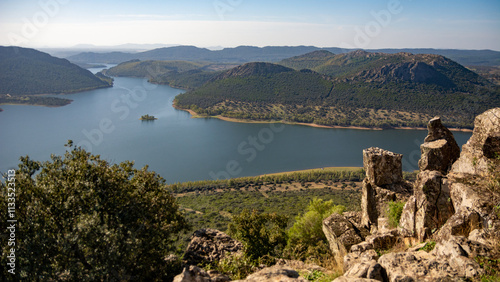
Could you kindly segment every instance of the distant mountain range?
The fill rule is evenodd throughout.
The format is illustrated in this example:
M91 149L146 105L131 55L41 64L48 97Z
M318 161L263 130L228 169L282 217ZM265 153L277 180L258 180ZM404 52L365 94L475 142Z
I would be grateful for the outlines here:
M359 51L336 55L325 50L320 50L283 60L277 64L267 63L248 63L219 74L195 90L177 96L175 102L177 107L192 110L199 114L206 115L255 120L277 120L328 125L383 127L425 126L428 119L435 115L440 115L449 126L470 128L476 114L491 107L500 106L500 88L489 81L454 61L440 55L400 53L395 54L375 53Z
M221 50L212 50L190 46L176 46L172 47L159 48L148 51L136 53L124 52L108 52L104 53L92 52L86 52L67 57L68 60L77 63L120 63L136 59L143 60L174 60L197 61L203 61L223 63L241 63L261 61L264 62L277 62L290 57L301 55L315 51L322 50L337 54L347 53L355 50L336 48L322 48L311 46L299 46L291 47L287 46L279 47L265 47L241 46L233 48L225 48ZM433 54L445 56L463 65L492 66L500 66L500 52L489 50L466 50L444 49L374 49L365 51L374 52L393 53L406 52L416 54Z
M48 54L32 49L17 47L4 47L0 46L0 103L17 103L30 104L61 105L66 104L70 101L64 99L35 96L31 96L38 94L51 94L70 93L112 86L112 82L107 78L101 76L102 79L93 74L89 71L67 61L69 60L53 57Z

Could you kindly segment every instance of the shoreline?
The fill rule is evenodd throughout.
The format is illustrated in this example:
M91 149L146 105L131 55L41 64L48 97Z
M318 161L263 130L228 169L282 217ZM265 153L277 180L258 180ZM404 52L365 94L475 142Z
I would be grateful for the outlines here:
M392 130L390 129L399 130L427 130L427 127L397 127L386 129L375 127L349 126L340 126L336 125L330 126L311 123L286 122L280 121L263 121L249 120L233 118L226 117L218 115L216 116L202 116L193 111L194 110L180 108L173 104L174 109L185 111L191 114L191 118L216 118L224 121L240 123L278 123L294 125L299 125L312 127L316 128L335 129L345 129L368 130L374 130L378 131L383 130ZM451 131L464 132L472 132L472 129L452 128L447 128Z

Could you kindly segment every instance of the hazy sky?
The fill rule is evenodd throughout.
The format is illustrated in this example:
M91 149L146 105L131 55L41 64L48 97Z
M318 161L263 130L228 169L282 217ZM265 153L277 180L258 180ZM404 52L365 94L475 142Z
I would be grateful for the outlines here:
M145 0L141 1L117 0L0 0L0 45L17 45L29 47L66 47L79 44L114 45L129 43L149 43L193 45L201 47L217 46L232 47L242 45L267 46L302 45L312 45L321 47L372 48L395 48L410 47L426 48L489 49L500 50L500 0L341 0L289 0L285 1L259 0Z

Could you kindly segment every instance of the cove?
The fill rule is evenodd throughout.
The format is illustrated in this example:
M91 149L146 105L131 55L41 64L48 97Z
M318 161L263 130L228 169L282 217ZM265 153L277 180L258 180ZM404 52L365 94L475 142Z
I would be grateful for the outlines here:
M409 171L418 169L417 162L420 157L420 145L427 134L426 130L385 130L381 131L346 129L328 129L286 124L235 123L214 119L191 118L190 113L172 108L173 97L185 91L167 86L150 84L145 79L116 77L113 87L68 95L64 97L74 100L70 105L56 108L28 106L3 105L4 112L0 112L0 172L5 173L8 169L17 168L20 156L29 155L32 160L49 160L51 154L62 155L67 148L63 146L69 139L111 163L117 163L127 160L134 161L136 169L149 164L149 169L157 172L170 183L230 177L252 176L269 173L334 166L362 166L362 149L374 146L403 154L403 169ZM467 132L453 132L458 144L463 145L472 135ZM153 115L159 119L152 121L140 121L139 117L146 114Z

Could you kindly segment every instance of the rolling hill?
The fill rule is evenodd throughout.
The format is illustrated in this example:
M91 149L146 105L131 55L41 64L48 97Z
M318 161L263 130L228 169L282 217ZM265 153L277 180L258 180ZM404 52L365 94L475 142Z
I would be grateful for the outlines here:
M120 63L136 59L143 60L173 60L200 61L224 63L242 63L259 61L266 62L277 62L290 57L297 56L320 50L328 51L337 54L348 53L354 50L333 47L331 48L320 48L312 46L272 46L264 47L242 46L213 51L205 48L200 48L192 46L176 46L172 47L159 48L148 51L135 53L117 52L98 53L96 52L86 52L67 57L68 60L77 63ZM445 56L464 65L485 66L500 66L500 52L489 50L465 50L443 49L382 49L378 50L365 50L371 52L395 53L404 52L409 52L415 54L435 54Z
M329 125L381 127L425 126L428 119L439 114L448 126L470 128L476 114L489 108L500 105L500 92L499 87L454 61L439 55L399 53L395 54L371 53L360 51L337 55L321 50L283 60L280 64L262 63L249 63L222 73L195 90L177 96L175 102L179 108L189 109L203 115L228 117L255 120L279 120L287 122L299 122Z
M89 71L67 61L69 60L53 57L48 54L32 49L17 47L0 47L0 103L42 104L43 105L63 105L70 102L66 99L52 98L40 96L32 96L39 94L55 94L79 92L98 88L109 87L112 83L96 76Z

